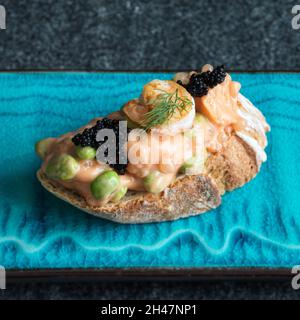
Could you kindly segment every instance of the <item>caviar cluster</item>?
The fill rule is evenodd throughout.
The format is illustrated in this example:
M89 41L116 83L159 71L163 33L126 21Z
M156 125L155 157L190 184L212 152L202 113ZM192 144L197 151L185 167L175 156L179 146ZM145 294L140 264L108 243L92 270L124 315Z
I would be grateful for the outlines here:
M204 73L193 74L190 78L189 82L185 87L190 94L195 97L200 97L206 95L208 92L209 88L213 88L219 84L220 84L225 80L226 74L224 66L223 65L215 68L211 71L203 72Z
M72 142L77 146L87 147L88 146L97 149L104 143L108 140L107 136L103 141L97 141L96 137L98 132L103 129L111 129L114 131L116 138L116 164L110 164L110 166L120 174L124 174L128 163L124 164L119 164L119 159L121 155L125 156L125 149L123 145L119 150L119 141L122 137L122 133L119 132L119 120L112 119L106 118L101 119L103 120L98 120L95 126L88 128L84 129L82 133L78 133L72 138ZM108 154L108 149L103 153L106 157ZM127 128L127 135L131 129Z

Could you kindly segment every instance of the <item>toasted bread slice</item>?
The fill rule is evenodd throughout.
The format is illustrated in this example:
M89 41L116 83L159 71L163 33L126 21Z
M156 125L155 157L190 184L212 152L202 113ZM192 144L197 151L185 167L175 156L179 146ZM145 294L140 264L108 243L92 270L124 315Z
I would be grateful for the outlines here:
M243 185L254 177L258 171L259 167L256 162L255 154L249 146L236 136L232 136L228 141L221 152L208 158L206 164L206 174L179 177L171 186L159 194L154 194L143 192L128 192L126 196L118 203L110 203L100 206L89 206L83 197L55 183L50 179L39 169L37 176L43 186L49 191L58 197L79 208L93 215L121 223L145 223L172 220L199 214L215 208L221 204L221 195L227 190L232 190Z

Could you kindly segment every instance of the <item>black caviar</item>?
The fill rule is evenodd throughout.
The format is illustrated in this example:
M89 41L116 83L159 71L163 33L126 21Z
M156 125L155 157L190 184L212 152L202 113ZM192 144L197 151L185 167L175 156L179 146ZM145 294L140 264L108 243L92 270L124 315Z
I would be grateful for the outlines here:
M226 73L224 65L220 65L222 66L218 66L211 71L204 72L196 74L193 74L190 78L189 82L185 87L190 94L195 97L200 97L206 95L208 92L209 88L213 88L224 81L226 77ZM182 85L182 83L180 80L179 84Z
M208 92L209 88L208 86L203 80L202 74L193 74L191 77L189 82L186 87L187 91L193 96L196 97L200 97L206 95Z
M72 138L72 142L77 146L87 147L88 146L97 149L104 143L109 139L106 136L103 141L97 141L96 137L98 132L102 129L111 129L114 131L116 138L116 163L112 164L108 164L114 169L121 175L125 174L125 172L128 162L125 164L120 164L119 159L121 155L125 156L125 146L120 146L121 149L119 149L119 141L121 137L122 132L119 132L119 120L112 119L106 118L97 121L96 125L92 127L84 129L83 132L77 134ZM106 157L108 154L108 149L103 153ZM127 134L132 130L127 127Z

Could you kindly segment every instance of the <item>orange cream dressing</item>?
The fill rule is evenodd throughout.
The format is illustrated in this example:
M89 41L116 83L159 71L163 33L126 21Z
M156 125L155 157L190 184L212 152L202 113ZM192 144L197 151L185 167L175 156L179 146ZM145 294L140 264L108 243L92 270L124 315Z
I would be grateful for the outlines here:
M255 108L246 98L239 94L240 84L232 81L228 74L225 81L221 84L210 90L207 95L199 98L195 98L195 102L196 110L203 115L204 120L200 125L201 132L204 133L204 143L206 148L210 153L219 152L231 135L235 132L247 143L254 149L257 155L257 161L261 162L265 160L264 148L267 143L265 132L269 130L269 127L260 111ZM168 185L176 178L178 171L182 164L186 159L183 153L185 140L175 139L184 134L182 132L171 136L176 140L175 144L163 142L161 136L154 134L148 137L140 146L138 157L145 160L140 163L135 163L129 158L129 162L126 175L120 176L121 184L130 190L139 191L144 191L143 178L147 176L151 171L156 170L160 171L164 176L165 183ZM99 205L99 201L92 196L90 189L90 183L103 171L109 169L108 165L100 163L95 160L80 161L80 169L74 179L67 181L54 181L54 183L75 191L82 195L90 205ZM55 139L41 169L43 170L52 157L64 153L75 155L75 147L71 140L71 138L76 132L72 132ZM144 103L150 100L154 93L156 86L156 80L151 82L143 93L140 99ZM108 116L111 118L122 120L122 115L119 111ZM93 126L100 117L91 121L87 126L80 128L77 132L87 127ZM158 161L152 164L149 157L158 155ZM170 86L173 85L171 80L165 83L165 90L169 90ZM128 141L128 151L136 142ZM174 155L182 161L174 163ZM193 125L196 130L196 134L201 134L197 130L197 125ZM194 152L194 147L192 144L188 146ZM146 109L144 106L140 111L148 110L149 104ZM137 103L137 99L128 103ZM179 86L181 90L185 90L183 87Z
M183 153L186 140L179 138L184 134L181 133L171 137L165 141L161 141L161 135L155 134L149 135L147 139L139 148L141 151L140 155L142 159L138 158L142 162L138 164L133 164L129 162L127 169L127 174L120 176L121 184L125 186L130 190L139 191L144 191L143 179L153 170L159 170L163 175L163 179L166 185L169 185L176 177L178 171L184 161L187 160L181 152ZM96 160L79 160L80 169L74 178L68 181L55 181L56 185L61 185L68 189L76 192L83 196L89 204L94 205L99 204L99 200L94 199L90 190L90 183L102 172L109 169L108 165L100 163ZM42 166L43 171L52 158L61 154L69 154L75 157L75 147L70 138L74 135L74 131L54 140L51 148L50 153L46 158ZM149 165L147 162L155 161L157 159L151 159L146 156L154 155L159 153L158 162ZM174 156L178 162L173 164ZM194 149L192 143L188 148Z

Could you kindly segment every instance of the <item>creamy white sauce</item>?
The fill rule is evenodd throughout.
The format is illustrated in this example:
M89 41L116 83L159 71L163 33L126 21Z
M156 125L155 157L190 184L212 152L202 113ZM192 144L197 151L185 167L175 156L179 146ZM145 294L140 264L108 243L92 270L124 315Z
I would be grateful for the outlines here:
M244 119L249 127L253 129L258 131L261 135L265 136L265 131L270 131L270 127L264 119L264 117L262 113L250 102L250 100L245 97L241 94L239 92L238 99L245 111L244 111L240 109L238 111L239 115Z
M244 119L246 123L246 127L244 128L248 131L256 130L261 136L265 136L265 131L264 126L261 121L257 117L252 114L248 112L243 111L242 109L238 109L237 112L238 113L240 117Z
M259 144L256 139L255 139L248 135L242 132L238 131L235 133L252 148L256 155L256 160L258 165L259 165L267 160L267 156L264 150Z
M270 127L265 120L264 116L262 114L250 101L241 94L239 94L238 99L241 104L241 106L237 111L239 115L245 122L245 129L241 131L237 131L236 134L248 144L253 150L256 154L256 160L258 165L267 160L267 156L264 149L267 145L266 131L270 131Z

